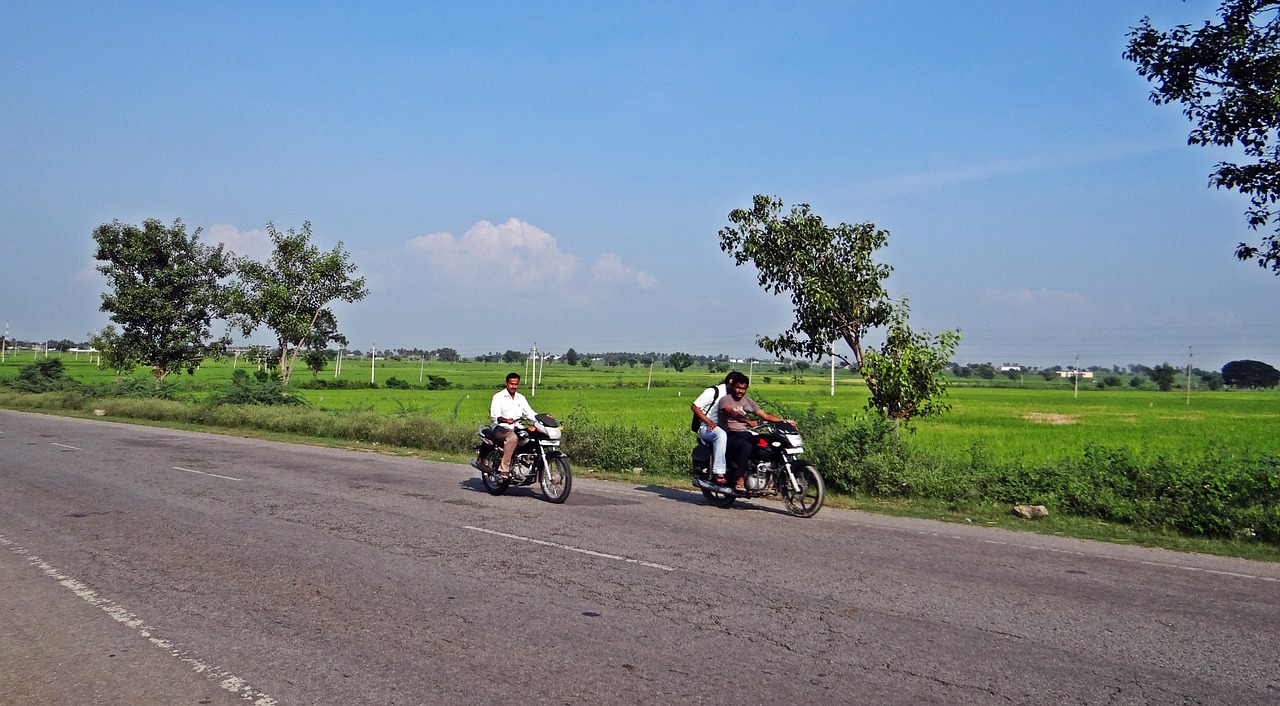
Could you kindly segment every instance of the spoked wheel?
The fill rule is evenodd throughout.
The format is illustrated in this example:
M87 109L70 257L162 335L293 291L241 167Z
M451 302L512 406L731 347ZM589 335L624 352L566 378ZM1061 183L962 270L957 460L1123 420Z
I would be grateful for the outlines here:
M702 493L709 504L721 508L727 508L736 500L736 496L727 493L710 490L699 486ZM708 473L708 480L710 476Z
M568 459L562 456L546 459L546 464L539 478L542 491L546 499L550 502L559 504L565 502L570 493L572 482L572 474Z
M498 449L492 449L480 457L480 464L491 470L481 472L482 481L486 490L493 495L501 495L505 493L511 482L510 478L502 478L498 473L497 469L501 462L502 452Z
M804 517L812 517L821 509L825 496L825 489L822 477L815 467L811 463L801 462L793 465L792 470L799 488L799 492L795 491L784 477L782 481L781 494L788 511L795 516Z

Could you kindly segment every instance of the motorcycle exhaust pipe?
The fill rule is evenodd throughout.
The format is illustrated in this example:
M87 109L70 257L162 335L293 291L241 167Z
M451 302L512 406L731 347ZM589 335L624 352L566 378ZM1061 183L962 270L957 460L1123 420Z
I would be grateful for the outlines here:
M692 484L701 489L719 493L730 496L736 496L737 495L732 488L715 484L699 478L694 478Z

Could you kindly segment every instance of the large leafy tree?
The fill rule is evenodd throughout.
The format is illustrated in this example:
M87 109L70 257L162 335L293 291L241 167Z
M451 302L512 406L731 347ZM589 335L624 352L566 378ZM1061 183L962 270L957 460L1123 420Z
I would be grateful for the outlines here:
M1240 243L1235 253L1240 260L1253 260L1280 276L1280 223L1276 223L1276 204L1280 197L1280 145L1277 141L1277 130L1280 126L1280 3L1275 0L1226 0L1220 5L1218 21L1207 21L1198 30L1183 24L1166 31L1157 30L1146 17L1131 32L1124 56L1138 65L1138 72L1154 84L1150 99L1157 104L1179 103L1194 125L1187 142L1193 145L1239 146L1251 163L1220 162L1210 175L1211 185L1236 190L1250 197L1251 205L1246 214L1249 226L1255 230L1271 229L1258 243Z
M692 355L682 352L676 352L668 356L667 363L678 372L681 372L694 364L695 360Z
M893 267L875 261L874 252L888 243L888 233L870 223L829 226L804 203L785 211L783 202L775 197L756 195L751 209L736 209L729 214L730 226L719 231L721 248L740 265L750 262L756 267L759 285L772 293L789 295L796 318L790 329L776 336L758 337L757 344L775 355L788 354L813 360L829 353L861 370L872 396L869 404L894 419L903 420L939 413L947 408L942 402L929 403L945 393L945 380L940 374L959 339L959 331L934 336L913 332L907 325L906 301L894 302L883 286ZM872 329L888 327L886 345L872 358L864 351L863 339ZM845 341L855 360L834 353L834 342Z
M96 268L106 276L110 291L103 294L101 308L121 329L116 345L126 355L151 368L158 382L177 370L192 373L204 358L222 354L231 341L227 334L215 339L211 322L228 314L229 290L225 280L233 271L232 257L220 246L214 247L199 243L200 228L189 235L180 219L167 227L157 219L147 219L140 226L124 224L117 221L97 227L92 233L97 245L94 258L104 263Z
M266 228L275 248L266 263L243 259L236 265L240 281L237 300L242 330L246 336L259 326L267 326L276 336L279 349L279 368L283 384L288 385L298 353L309 340L314 348L322 348L330 341L346 341L337 334L336 318L328 307L335 300L354 302L361 300L368 294L363 277L353 277L356 268L340 241L331 251L322 252L311 243L311 224L305 221L299 233L292 228L282 233L270 222ZM316 344L316 336L328 337L323 343Z
M1221 372L1225 383L1236 387L1251 388L1271 388L1280 383L1280 372L1274 367L1264 362L1253 360L1236 360L1228 363L1223 367Z

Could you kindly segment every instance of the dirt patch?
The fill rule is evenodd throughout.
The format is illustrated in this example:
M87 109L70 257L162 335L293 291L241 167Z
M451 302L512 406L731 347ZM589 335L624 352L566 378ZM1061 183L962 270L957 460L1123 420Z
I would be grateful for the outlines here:
M1078 418L1072 415L1059 414L1053 413L1044 413L1032 412L1024 415L1023 418L1036 423L1056 425L1067 425L1080 423Z

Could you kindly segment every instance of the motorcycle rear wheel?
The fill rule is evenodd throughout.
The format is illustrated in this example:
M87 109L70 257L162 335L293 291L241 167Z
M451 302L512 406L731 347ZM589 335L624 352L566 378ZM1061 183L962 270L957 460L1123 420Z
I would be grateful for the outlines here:
M781 480L780 491L785 505L790 513L799 517L813 517L821 508L825 498L825 486L821 475L811 463L805 462L797 462L792 467L792 472L799 486L799 492L794 491L784 476Z
M722 508L726 508L733 504L736 499L736 495L709 490L705 488L700 488L701 492L708 503L716 507Z
M501 450L496 448L481 454L479 461L481 465L492 470L486 471L481 470L481 479L486 491L493 495L501 495L506 492L511 482L510 478L502 478L498 473L497 469L501 462L502 454Z
M570 493L572 485L572 473L568 459L562 456L547 459L547 463L539 477L541 488L547 501L558 504L565 502Z

